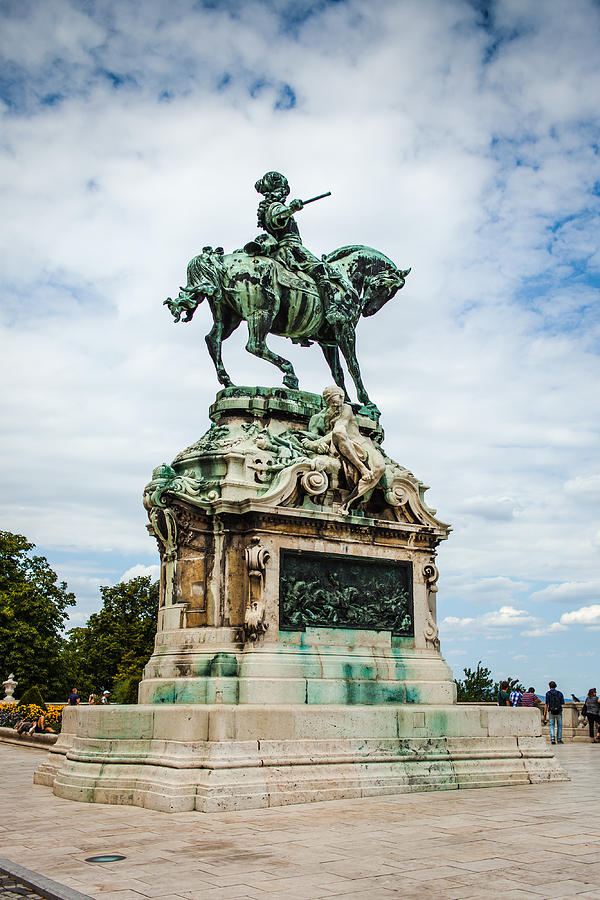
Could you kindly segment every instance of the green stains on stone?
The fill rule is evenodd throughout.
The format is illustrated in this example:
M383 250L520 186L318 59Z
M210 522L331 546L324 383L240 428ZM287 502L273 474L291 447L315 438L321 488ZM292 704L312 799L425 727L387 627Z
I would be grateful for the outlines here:
M198 703L203 704L207 703L208 687L206 680L199 681L195 679L184 681L178 681L175 685L175 703L189 704Z
M412 648L413 644L413 638L409 636L399 635L392 634L391 639L391 647L395 649Z
M344 667L345 704L350 705L378 705L384 703L405 703L405 690L403 683L381 682L377 679L376 671L371 667L363 665L355 666L347 662Z
M222 703L227 704L239 704L239 680L237 676L237 664L235 658L225 653L217 653L210 664L211 676L188 678L175 678L163 682L153 690L150 697L146 702L153 704L193 704L210 705Z
M175 703L175 684L172 682L162 682L154 688L150 702L153 703Z
M209 671L211 677L223 677L228 678L233 677L237 677L238 673L238 666L236 657L232 654L221 652L215 655L211 661Z
M447 736L449 732L449 723L446 711L437 709L431 711L428 717L428 726L431 732L434 734L442 736Z

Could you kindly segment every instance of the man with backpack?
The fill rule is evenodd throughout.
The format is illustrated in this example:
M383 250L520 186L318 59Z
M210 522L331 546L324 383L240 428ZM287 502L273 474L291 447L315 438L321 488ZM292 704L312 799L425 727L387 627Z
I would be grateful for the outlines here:
M557 688L556 682L550 680L549 685L550 690L545 694L545 700L544 715L548 717L550 738L552 744L558 743L562 745L562 707L564 703L564 696Z

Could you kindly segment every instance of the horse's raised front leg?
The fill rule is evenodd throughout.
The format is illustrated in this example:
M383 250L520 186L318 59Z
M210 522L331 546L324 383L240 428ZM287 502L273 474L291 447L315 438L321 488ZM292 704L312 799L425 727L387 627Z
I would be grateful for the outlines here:
M346 403L351 403L345 384L344 375L339 356L338 347L324 344L320 344L322 350L329 367L335 383L344 391Z
M249 337L245 349L252 354L269 362L278 367L284 373L283 384L292 389L298 389L299 383L291 363L269 349L266 344L266 339L274 319L274 313L266 310L260 310L249 314L247 318Z
M215 315L215 320L211 331L206 335L205 340L211 357L215 366L217 377L220 383L227 387L232 386L232 382L222 362L222 342L228 338L239 325L241 321L240 317L229 313L222 318L213 309L213 315Z
M338 344L347 364L349 372L354 382L359 402L373 410L376 414L380 412L377 408L370 400L365 387L363 383L358 362L356 355L355 340L355 332L353 328L345 327L347 328L341 328L337 334Z

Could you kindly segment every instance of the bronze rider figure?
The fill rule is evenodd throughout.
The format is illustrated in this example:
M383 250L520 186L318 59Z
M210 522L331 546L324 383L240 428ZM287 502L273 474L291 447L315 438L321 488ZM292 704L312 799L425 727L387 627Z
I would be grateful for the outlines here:
M334 328L347 321L349 313L357 308L360 301L354 288L342 274L334 270L325 262L319 259L303 245L294 214L305 206L301 200L292 200L287 207L285 201L290 191L287 179L278 172L270 171L255 183L255 188L264 198L259 204L257 216L258 224L267 234L246 245L247 252L273 255L292 271L301 271L308 274L314 281L323 304L327 322Z

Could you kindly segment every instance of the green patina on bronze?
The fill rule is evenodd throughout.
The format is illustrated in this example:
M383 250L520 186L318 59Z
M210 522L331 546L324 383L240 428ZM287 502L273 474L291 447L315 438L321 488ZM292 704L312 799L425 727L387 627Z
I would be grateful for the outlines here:
M280 569L280 628L287 630L303 630L308 627L348 628L370 630L388 630L397 635L413 635L412 565L405 561L388 562L377 559L370 560L331 554L287 550L281 552Z
M298 389L298 380L291 363L268 348L266 341L269 333L284 336L304 346L316 343L321 347L336 384L342 388L348 400L340 358L341 351L355 386L359 402L376 418L380 412L371 401L363 384L355 348L355 333L360 316L372 316L403 287L410 269L401 270L383 253L362 245L349 245L318 258L303 245L294 215L310 201L293 200L287 207L284 202L289 192L288 182L279 172L269 172L254 185L264 198L258 208L258 226L266 232L233 253L224 255L223 248L207 246L188 265L186 286L181 288L177 298L164 300L176 321L190 321L201 302L207 299L215 323L205 339L220 382L228 388L233 383L222 362L222 344L243 321L247 321L249 337L246 348L249 352L272 363L284 373L283 384L292 389Z

